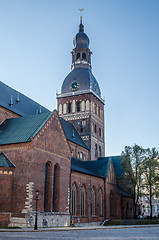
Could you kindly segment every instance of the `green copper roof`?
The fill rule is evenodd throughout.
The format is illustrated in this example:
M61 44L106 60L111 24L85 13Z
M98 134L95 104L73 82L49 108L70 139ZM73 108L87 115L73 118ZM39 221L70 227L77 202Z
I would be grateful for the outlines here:
M106 179L110 165L111 161L113 162L114 167L117 178L119 178L123 173L122 169L120 164L121 160L120 156L114 156L110 157L102 157L95 161L83 161L76 158L72 157L71 162L71 168L72 170L90 175L99 177L104 178Z
M27 142L31 141L31 137L34 137L40 129L45 123L52 114L47 112L48 113L33 115L9 119L6 119L0 126L0 145L11 144L16 143Z
M12 164L14 163L10 163L12 162L7 158L3 152L0 154L0 167L10 167L14 168L16 167Z
M60 117L60 120L64 130L66 136L68 140L69 140L87 149L89 149L86 145L77 131L73 125L74 124L72 124L69 122Z

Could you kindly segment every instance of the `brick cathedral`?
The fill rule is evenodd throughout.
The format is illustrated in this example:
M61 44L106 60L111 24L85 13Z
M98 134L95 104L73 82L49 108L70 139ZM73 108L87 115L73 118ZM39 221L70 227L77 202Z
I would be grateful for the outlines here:
M89 38L84 32L84 27L80 18L79 31L74 38L73 43L71 71L64 80L61 89L61 93L57 95L57 109L51 112L34 101L21 93L8 86L4 83L0 81L0 196L0 226L17 226L30 227L34 226L35 218L35 192L38 188L39 193L38 206L38 227L49 226L70 226L73 220L74 224L82 225L87 224L100 224L106 219L112 219L131 218L133 213L132 196L119 186L119 180L123 173L121 166L121 161L120 156L105 157L104 128L104 100L102 99L99 85L92 73L91 56L92 53L89 48Z

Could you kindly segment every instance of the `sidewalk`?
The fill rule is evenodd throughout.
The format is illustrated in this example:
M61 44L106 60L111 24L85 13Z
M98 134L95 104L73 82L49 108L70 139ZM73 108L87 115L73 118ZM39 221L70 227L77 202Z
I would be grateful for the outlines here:
M110 226L95 226L79 227L66 227L44 228L39 228L38 230L34 230L34 228L20 228L14 229L16 228L10 229L0 228L0 232L34 232L53 231L68 231L85 230L95 230L112 229L116 229L133 228L137 228L154 227L159 227L159 224L155 224L153 225L126 225Z

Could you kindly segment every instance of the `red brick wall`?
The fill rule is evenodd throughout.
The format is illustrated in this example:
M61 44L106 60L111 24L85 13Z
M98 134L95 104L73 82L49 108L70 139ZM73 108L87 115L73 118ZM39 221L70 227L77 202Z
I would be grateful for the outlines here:
M0 225L1 227L8 226L8 225L10 222L10 214L8 213L9 214L5 213L0 213Z
M80 173L76 172L73 172L71 175L71 187L73 183L75 183L77 191L76 213L75 223L77 223L79 216L81 224L82 223L95 222L103 221L104 219L104 204L103 205L103 216L99 216L99 203L98 199L99 199L98 191L100 187L102 191L103 203L104 203L104 181L103 179ZM81 217L81 206L80 193L82 185L84 185L85 191L85 216L83 217ZM94 188L95 192L95 216L91 216L91 206L90 208L91 202L91 189Z
M79 154L82 153L83 155L84 157L85 155L85 161L88 161L89 159L89 150L87 150L87 149L76 144L70 141L68 141L70 146L70 149L72 153L72 157L73 156L77 158L80 158L78 156L78 152ZM82 159L83 161L84 159L84 158Z
M69 204L68 199L70 170L71 156L67 140L64 135L61 124L55 111L54 113L39 132L31 142L32 143L24 143L8 145L4 146L0 146L0 151L3 151L6 155L16 166L15 170L13 191L12 204L12 212L20 213L25 209L28 201L27 198L28 197L26 188L29 183L33 183L33 187L32 192L33 195L31 203L33 206L34 211L35 209L35 191L38 187L39 193L38 210L43 211L44 209L44 195L45 173L45 166L47 162L50 162L52 170L51 177L52 181L51 192L53 188L53 176L54 168L55 164L59 164L60 169L59 180L60 189L59 190L59 212L67 212ZM4 206L1 208L4 209ZM51 194L52 197L52 191Z
M0 125L5 119L10 118L20 117L19 116L19 115L12 112L0 106Z
M13 183L13 168L0 168L0 199L0 212L10 212L11 210L12 193Z

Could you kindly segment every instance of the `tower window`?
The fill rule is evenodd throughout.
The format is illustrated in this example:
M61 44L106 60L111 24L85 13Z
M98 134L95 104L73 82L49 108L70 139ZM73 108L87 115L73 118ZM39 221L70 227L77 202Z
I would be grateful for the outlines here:
M100 107L98 107L98 115L100 119Z
M82 60L86 60L86 54L84 52L82 55Z
M68 106L68 113L71 113L71 105L73 104L69 103Z
M98 156L98 151L97 144L95 144L95 158L99 157Z
M97 114L97 104L95 104L95 114Z
M97 132L97 128L95 123L94 128L94 132L96 133Z
M80 112L80 102L77 102L77 112Z
M76 59L79 60L80 60L80 53L77 53L77 55Z
M99 157L103 156L102 155L101 146L99 146Z
M101 136L101 128L99 128L99 136Z

